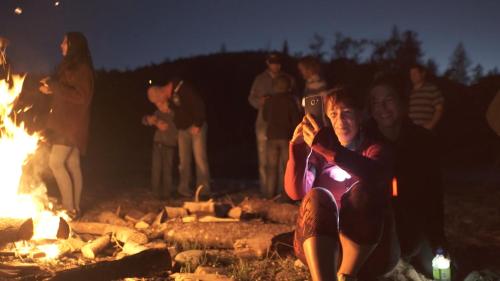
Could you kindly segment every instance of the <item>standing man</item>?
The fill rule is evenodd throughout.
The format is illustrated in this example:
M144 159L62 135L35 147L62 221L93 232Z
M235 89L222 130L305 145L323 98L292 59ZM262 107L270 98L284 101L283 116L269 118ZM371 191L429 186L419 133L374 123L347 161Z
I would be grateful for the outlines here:
M257 118L255 124L255 128L257 144L259 177L260 187L261 191L265 191L266 181L266 167L267 169L266 160L267 159L266 152L267 139L266 135L267 125L263 118L263 106L267 98L273 95L272 85L275 78L282 74L281 67L281 57L276 53L272 53L267 56L266 63L267 67L265 71L258 75L253 82L248 100L251 106L258 110Z
M192 86L183 80L177 79L172 79L166 85L159 87L155 86L148 88L148 96L152 92L159 91L165 100L169 100L174 114L174 124L178 130L179 164L180 180L177 190L180 195L187 197L191 197L193 192L189 185L191 178L191 163L194 151L194 156L196 168L196 186L204 185L203 193L208 193L210 190L210 179L209 168L206 149L207 124L206 120L205 105L202 99Z
M442 116L444 99L438 88L433 84L426 81L427 75L425 68L420 65L415 65L410 68L410 79L413 85L413 88L410 95L409 106L409 117L415 124L429 130L433 130L441 118Z

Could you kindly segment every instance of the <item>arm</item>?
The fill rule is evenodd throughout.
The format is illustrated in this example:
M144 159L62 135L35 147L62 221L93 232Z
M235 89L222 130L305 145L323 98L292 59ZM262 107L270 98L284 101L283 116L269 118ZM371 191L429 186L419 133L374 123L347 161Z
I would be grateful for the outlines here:
M437 104L439 105L435 105L435 110L432 118L430 122L424 126L427 129L432 130L437 124L441 118L442 117L443 109L443 105L441 104Z
M186 99L188 99L191 101L187 104L190 104L190 110L192 114L193 118L193 125L196 127L201 128L202 126L206 121L206 116L205 105L203 100L198 93L194 92L193 88L189 88L184 93L180 93L183 95L186 94Z
M269 121L270 107L270 103L271 101L269 99L265 101L263 105L263 119L266 123L267 122Z
M249 96L248 95L248 100L251 106L258 110L259 109L261 108L260 100L265 94L262 90L260 84L261 84L260 79L260 75L255 78L255 79L252 85Z
M297 143L290 142L289 149L289 158L286 166L284 182L285 190L288 196L293 200L301 200L313 186L315 175L314 168L308 167L311 151L305 142Z
M322 156L326 161L335 163L349 174L354 175L361 180L371 182L382 182L390 180L391 174L390 164L391 155L380 147L382 146L374 145L370 146L367 151L366 157L354 151L352 151L340 145L337 140L336 140L331 128L323 128L316 136L313 143L312 148L314 152Z
M435 127L440 120L442 116L444 107L443 108L444 99L440 91L436 88L435 87L434 95L435 95L433 103L434 109L434 113L432 118L428 123L424 125L425 128L431 130Z
M71 103L78 104L86 104L90 103L91 98L93 91L94 82L92 69L86 65L81 65L72 71L70 79L66 81L57 81L52 79L47 81L50 89L58 95L58 97L63 99Z

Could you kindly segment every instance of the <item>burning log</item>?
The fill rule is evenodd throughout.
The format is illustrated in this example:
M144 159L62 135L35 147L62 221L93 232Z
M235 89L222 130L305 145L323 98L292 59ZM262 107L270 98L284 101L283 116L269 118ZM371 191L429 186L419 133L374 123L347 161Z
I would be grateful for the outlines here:
M130 242L134 242L140 244L144 244L148 242L148 238L145 234L128 227L123 226L119 226L102 223L82 222L72 222L70 225L73 231L80 233L84 233L98 235L104 235L108 233L113 233L118 241L125 243Z
M128 277L144 277L171 269L171 258L169 252L165 249L149 249L134 255L125 257L121 259L112 261L104 261L67 270L56 272L53 277L48 280L57 281L69 280L76 281L85 281L89 280L96 281L100 281L120 279Z
M81 251L84 257L90 259L94 259L99 252L100 252L110 244L111 240L110 234L106 234L102 236L92 241L91 241L81 248Z
M268 234L272 237L282 233L291 231L293 227L287 225L277 224L270 224L246 222L218 222L214 223L208 222L203 223L199 222L183 223L181 222L171 221L167 223L167 228L164 233L164 239L168 241L179 243L182 245L191 244L196 244L208 248L232 249L234 244L237 240L261 235Z
M298 206L292 204L284 203L277 203L273 201L269 200L261 199L250 199L246 198L243 202L240 203L240 206L244 212L254 213L262 217L271 221L281 223L295 225L298 213Z
M4 245L10 242L14 242L22 240L29 240L33 237L33 233L34 227L32 218L26 220L24 219L0 218L0 245Z
M56 236L59 239L68 239L70 235L71 231L68 222L61 217L59 219L59 225L58 230Z

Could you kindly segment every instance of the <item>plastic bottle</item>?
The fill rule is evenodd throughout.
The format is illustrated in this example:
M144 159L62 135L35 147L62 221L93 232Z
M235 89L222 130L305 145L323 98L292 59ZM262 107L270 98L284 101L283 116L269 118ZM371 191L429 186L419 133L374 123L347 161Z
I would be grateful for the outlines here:
M442 249L438 249L437 252L436 256L434 257L432 261L433 273L433 279L435 280L446 281L451 281L450 260L444 256L444 252Z

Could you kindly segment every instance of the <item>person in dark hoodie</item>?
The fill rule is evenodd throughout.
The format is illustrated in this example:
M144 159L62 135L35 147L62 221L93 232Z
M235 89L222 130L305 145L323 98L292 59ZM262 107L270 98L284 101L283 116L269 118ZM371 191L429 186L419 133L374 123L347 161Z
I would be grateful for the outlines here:
M192 190L189 185L191 178L191 163L194 152L194 156L196 167L196 186L203 186L203 194L208 194L210 191L210 177L206 146L207 131L208 127L206 119L205 105L202 99L193 86L183 80L175 78L166 83L164 86L153 86L148 89L148 95L152 92L158 92L164 99L168 100L172 108L174 115L174 122L175 126L178 130L178 140L180 167L180 180L177 191L181 196L189 197L193 195Z
M272 85L273 95L268 98L265 103L263 109L263 115L264 121L268 124L266 133L267 137L267 169L266 173L267 175L265 189L260 191L265 197L270 198L278 194L284 194L283 186L280 186L278 192L276 187L279 183L284 181L278 179L284 177L285 166L288 159L288 143L296 126L300 121L300 113L296 102L291 93L292 86L292 82L287 75L280 75L273 80Z
M393 196L392 201L396 223L396 228L400 243L402 259L410 263L419 271L425 274L428 278L432 278L432 260L439 248L446 248L446 240L444 234L443 189L436 142L431 132L415 124L406 114L407 106L402 88L393 77L386 75L378 78L373 84L369 93L369 105L374 124L370 124L373 134L377 134L392 146L395 152Z
M63 207L77 216L80 212L80 201L83 183L80 165L80 155L86 154L88 137L88 130L90 118L90 107L94 90L94 73L92 59L85 36L79 32L69 32L65 36L60 46L63 57L55 75L41 80L41 85L39 89L42 94L52 95L52 107L47 123L48 130L52 132L52 146L49 161L49 165L57 182L62 198Z

